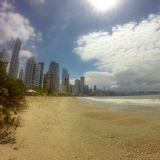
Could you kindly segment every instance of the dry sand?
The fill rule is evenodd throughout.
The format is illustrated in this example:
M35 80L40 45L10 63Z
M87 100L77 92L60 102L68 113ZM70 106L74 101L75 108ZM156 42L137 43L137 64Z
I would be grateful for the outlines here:
M19 127L16 131L17 144L6 144L0 145L0 160L49 160L89 160L87 159L94 160L160 160L160 113L153 114L149 113L143 113L123 111L115 109L101 107L93 104L84 102L74 98L38 97L27 97L28 108L20 114L23 119L22 127Z

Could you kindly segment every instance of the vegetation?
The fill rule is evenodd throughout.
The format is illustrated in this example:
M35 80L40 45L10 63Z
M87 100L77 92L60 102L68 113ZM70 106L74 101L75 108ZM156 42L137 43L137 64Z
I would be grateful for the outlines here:
M37 92L37 94L44 93L46 93L46 90L45 89L41 89L36 86L28 86L27 85L26 90L30 90L31 89Z
M71 96L70 93L59 93L58 96L63 97Z
M57 93L59 94L55 93L54 92L54 91L50 89L39 88L35 86L29 86L25 89L30 90L31 89L37 92L37 95L40 95L45 93L46 94L52 96L60 96L58 97L67 96L71 96L70 93Z
M47 95L56 96L70 96L69 94L63 93L55 94L52 90L40 89L39 88L34 86L26 87L22 80L12 78L12 76L6 72L6 70L7 64L1 61L0 62L0 143L6 143L10 142L14 143L15 142L14 133L15 129L20 125L21 118L22 117L18 116L18 112L22 107L25 101L25 94L26 90L32 89L36 91L38 95L39 94L46 93Z
M21 118L17 116L17 113L20 108L21 108L22 104L22 102L25 102L25 95L26 87L22 80L18 79L13 79L6 71L6 63L0 61L0 143L6 143L12 141L13 141L13 137L11 136L13 133L14 132L13 127L14 126L15 128L20 125L20 120Z

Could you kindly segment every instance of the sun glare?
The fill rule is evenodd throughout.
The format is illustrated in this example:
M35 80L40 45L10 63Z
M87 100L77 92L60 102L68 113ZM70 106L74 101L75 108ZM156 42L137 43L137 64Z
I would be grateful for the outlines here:
M114 7L118 0L89 0L94 7L98 10L102 11L110 9Z

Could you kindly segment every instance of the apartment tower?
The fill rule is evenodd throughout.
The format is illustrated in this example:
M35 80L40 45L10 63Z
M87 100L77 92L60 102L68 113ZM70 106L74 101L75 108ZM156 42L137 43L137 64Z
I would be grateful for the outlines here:
M69 77L68 70L65 68L63 68L62 71L62 93L68 93L69 91Z
M14 46L11 59L10 63L9 72L12 76L13 78L17 78L18 71L19 65L19 58L18 58L22 43L22 42L18 37L17 39Z
M77 79L75 81L75 95L79 95L80 93L80 81L81 80Z
M39 64L37 60L36 61L35 57L32 57L28 59L26 64L25 73L25 84L28 86L35 86L39 87Z
M86 77L81 77L80 80L80 93L82 97L84 93L85 78Z
M49 74L52 74L54 77L55 90L54 91L55 93L59 93L59 80L60 82L59 73L59 64L55 62L51 61L53 62L50 62L49 70Z

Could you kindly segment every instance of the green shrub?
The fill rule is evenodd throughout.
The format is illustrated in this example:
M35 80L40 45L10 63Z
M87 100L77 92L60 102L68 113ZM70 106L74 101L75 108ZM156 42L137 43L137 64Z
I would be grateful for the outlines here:
M6 71L6 64L4 62L0 61L0 105L2 105L7 108L9 108L19 106L21 101L24 100L25 93L26 89L26 85L24 84L22 80L18 79L15 79L10 76Z

